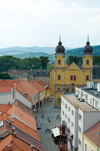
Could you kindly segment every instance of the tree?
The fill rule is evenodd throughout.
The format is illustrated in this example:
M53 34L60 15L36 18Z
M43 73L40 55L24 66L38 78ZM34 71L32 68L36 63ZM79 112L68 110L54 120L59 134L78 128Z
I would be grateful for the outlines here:
M70 65L74 60L74 56L70 55L72 56L69 56L67 60L67 64Z
M47 65L49 61L48 57L42 56L40 56L40 60L42 68L43 69L47 69Z
M10 75L7 73L0 72L0 79L11 79Z

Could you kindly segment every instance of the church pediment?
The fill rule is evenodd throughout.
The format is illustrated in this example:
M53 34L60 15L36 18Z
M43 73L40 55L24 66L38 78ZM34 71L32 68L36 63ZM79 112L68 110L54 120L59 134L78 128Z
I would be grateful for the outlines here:
M74 62L70 65L69 65L67 69L80 69Z

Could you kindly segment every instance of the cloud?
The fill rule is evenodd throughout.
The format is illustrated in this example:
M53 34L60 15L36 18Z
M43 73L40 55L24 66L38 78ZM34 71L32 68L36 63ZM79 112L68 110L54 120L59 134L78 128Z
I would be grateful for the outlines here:
M90 21L95 22L100 22L100 14L98 14L98 15L89 19Z
M8 24L3 27L6 29L12 29L16 28L16 25L12 25Z

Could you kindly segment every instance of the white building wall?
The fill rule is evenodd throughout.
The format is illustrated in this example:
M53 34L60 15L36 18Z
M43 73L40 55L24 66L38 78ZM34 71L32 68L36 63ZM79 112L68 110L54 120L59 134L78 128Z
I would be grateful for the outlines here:
M15 97L15 99L20 101L22 103L29 107L31 110L32 105L33 104L29 101L17 91L15 91L14 99Z
M77 141L78 133L77 127L78 125L78 111L77 107L75 107L68 102L65 98L61 97L61 124L63 120L64 121L67 123L67 126L70 130L70 136L73 135L73 139L72 143L75 149L76 148L78 147L77 143L78 145L78 139Z
M92 112L84 112L83 119L83 132L85 132L87 130L99 121L100 121L100 112L90 111Z
M8 104L9 101L11 104L15 102L15 100L12 96L12 93L7 94L3 93L1 94L0 95L0 104Z

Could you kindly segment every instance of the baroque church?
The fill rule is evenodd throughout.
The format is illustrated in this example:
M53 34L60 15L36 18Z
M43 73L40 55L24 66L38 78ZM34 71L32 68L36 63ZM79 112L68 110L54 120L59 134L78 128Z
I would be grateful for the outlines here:
M99 70L100 72L100 67L98 66L93 66L93 49L91 45L90 44L89 39L88 37L86 44L83 49L83 64L80 66L79 64L78 66L75 59L72 64L68 65L69 64L65 64L65 49L60 39L57 46L55 49L55 64L54 68L50 73L50 87L51 95L54 95L54 99L55 103L54 107L60 107L61 105L61 95L63 92L67 93L74 92L74 91L75 86L86 86L87 84L87 82L92 81L99 82L100 80L100 76Z

